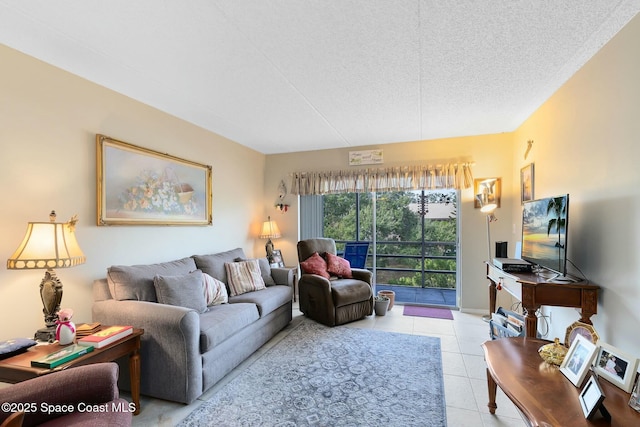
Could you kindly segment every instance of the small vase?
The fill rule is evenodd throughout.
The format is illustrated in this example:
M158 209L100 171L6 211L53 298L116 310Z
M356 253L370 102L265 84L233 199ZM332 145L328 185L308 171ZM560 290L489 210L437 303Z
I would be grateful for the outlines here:
M389 305L390 301L389 298L383 297L376 297L374 304L374 310L376 315L379 316L385 316L388 310Z
M388 309L389 311L393 309L395 297L395 292L390 290L380 290L376 295L386 297L390 300Z

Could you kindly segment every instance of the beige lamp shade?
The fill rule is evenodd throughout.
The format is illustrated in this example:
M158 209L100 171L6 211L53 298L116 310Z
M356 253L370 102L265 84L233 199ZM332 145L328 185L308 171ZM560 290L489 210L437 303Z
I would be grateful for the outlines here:
M83 264L86 259L75 237L75 220L67 223L45 222L29 222L24 239L14 253L7 261L7 269L42 269L65 268Z
M281 233L275 221L272 221L269 216L267 221L265 221L262 226L262 230L260 234L260 238L264 239L279 238L281 237Z

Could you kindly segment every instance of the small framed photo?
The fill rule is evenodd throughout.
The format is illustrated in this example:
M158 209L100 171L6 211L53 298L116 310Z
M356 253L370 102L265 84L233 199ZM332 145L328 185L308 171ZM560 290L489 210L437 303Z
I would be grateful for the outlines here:
M520 175L521 181L521 203L535 199L534 198L534 164L532 163L521 169Z
M639 412L640 412L640 377L638 377L630 397L629 404L633 409Z
M572 344L560 367L560 371L577 387L579 388L590 368L594 357L597 351L597 346L581 335L577 335Z
M638 359L606 343L601 343L596 357L595 368L596 373L628 393L631 391L636 375L638 363Z
M580 404L586 419L591 419L595 412L600 408L605 397L600 387L596 376L592 374L581 391L579 397Z
M273 267L284 267L284 264L281 252L281 250L275 249L274 248L272 255L269 260L270 266Z

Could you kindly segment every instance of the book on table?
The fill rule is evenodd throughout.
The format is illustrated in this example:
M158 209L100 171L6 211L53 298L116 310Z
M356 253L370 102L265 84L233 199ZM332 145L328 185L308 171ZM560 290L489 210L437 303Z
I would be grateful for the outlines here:
M109 326L93 334L80 338L77 342L81 345L93 346L97 348L101 348L110 344L133 333L133 326Z
M52 369L67 362L75 359L94 350L94 346L86 346L73 344L38 359L31 360L31 366Z
M84 323L76 325L76 336L78 337L82 337L93 334L94 333L99 331L101 326L102 325L98 322L95 322L91 323Z

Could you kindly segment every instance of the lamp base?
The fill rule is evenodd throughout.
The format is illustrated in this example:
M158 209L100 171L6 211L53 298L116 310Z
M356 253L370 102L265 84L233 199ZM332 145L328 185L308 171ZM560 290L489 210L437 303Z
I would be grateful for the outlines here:
M37 330L34 337L34 340L52 343L55 341L56 333L56 326L51 326L49 327L45 327Z

